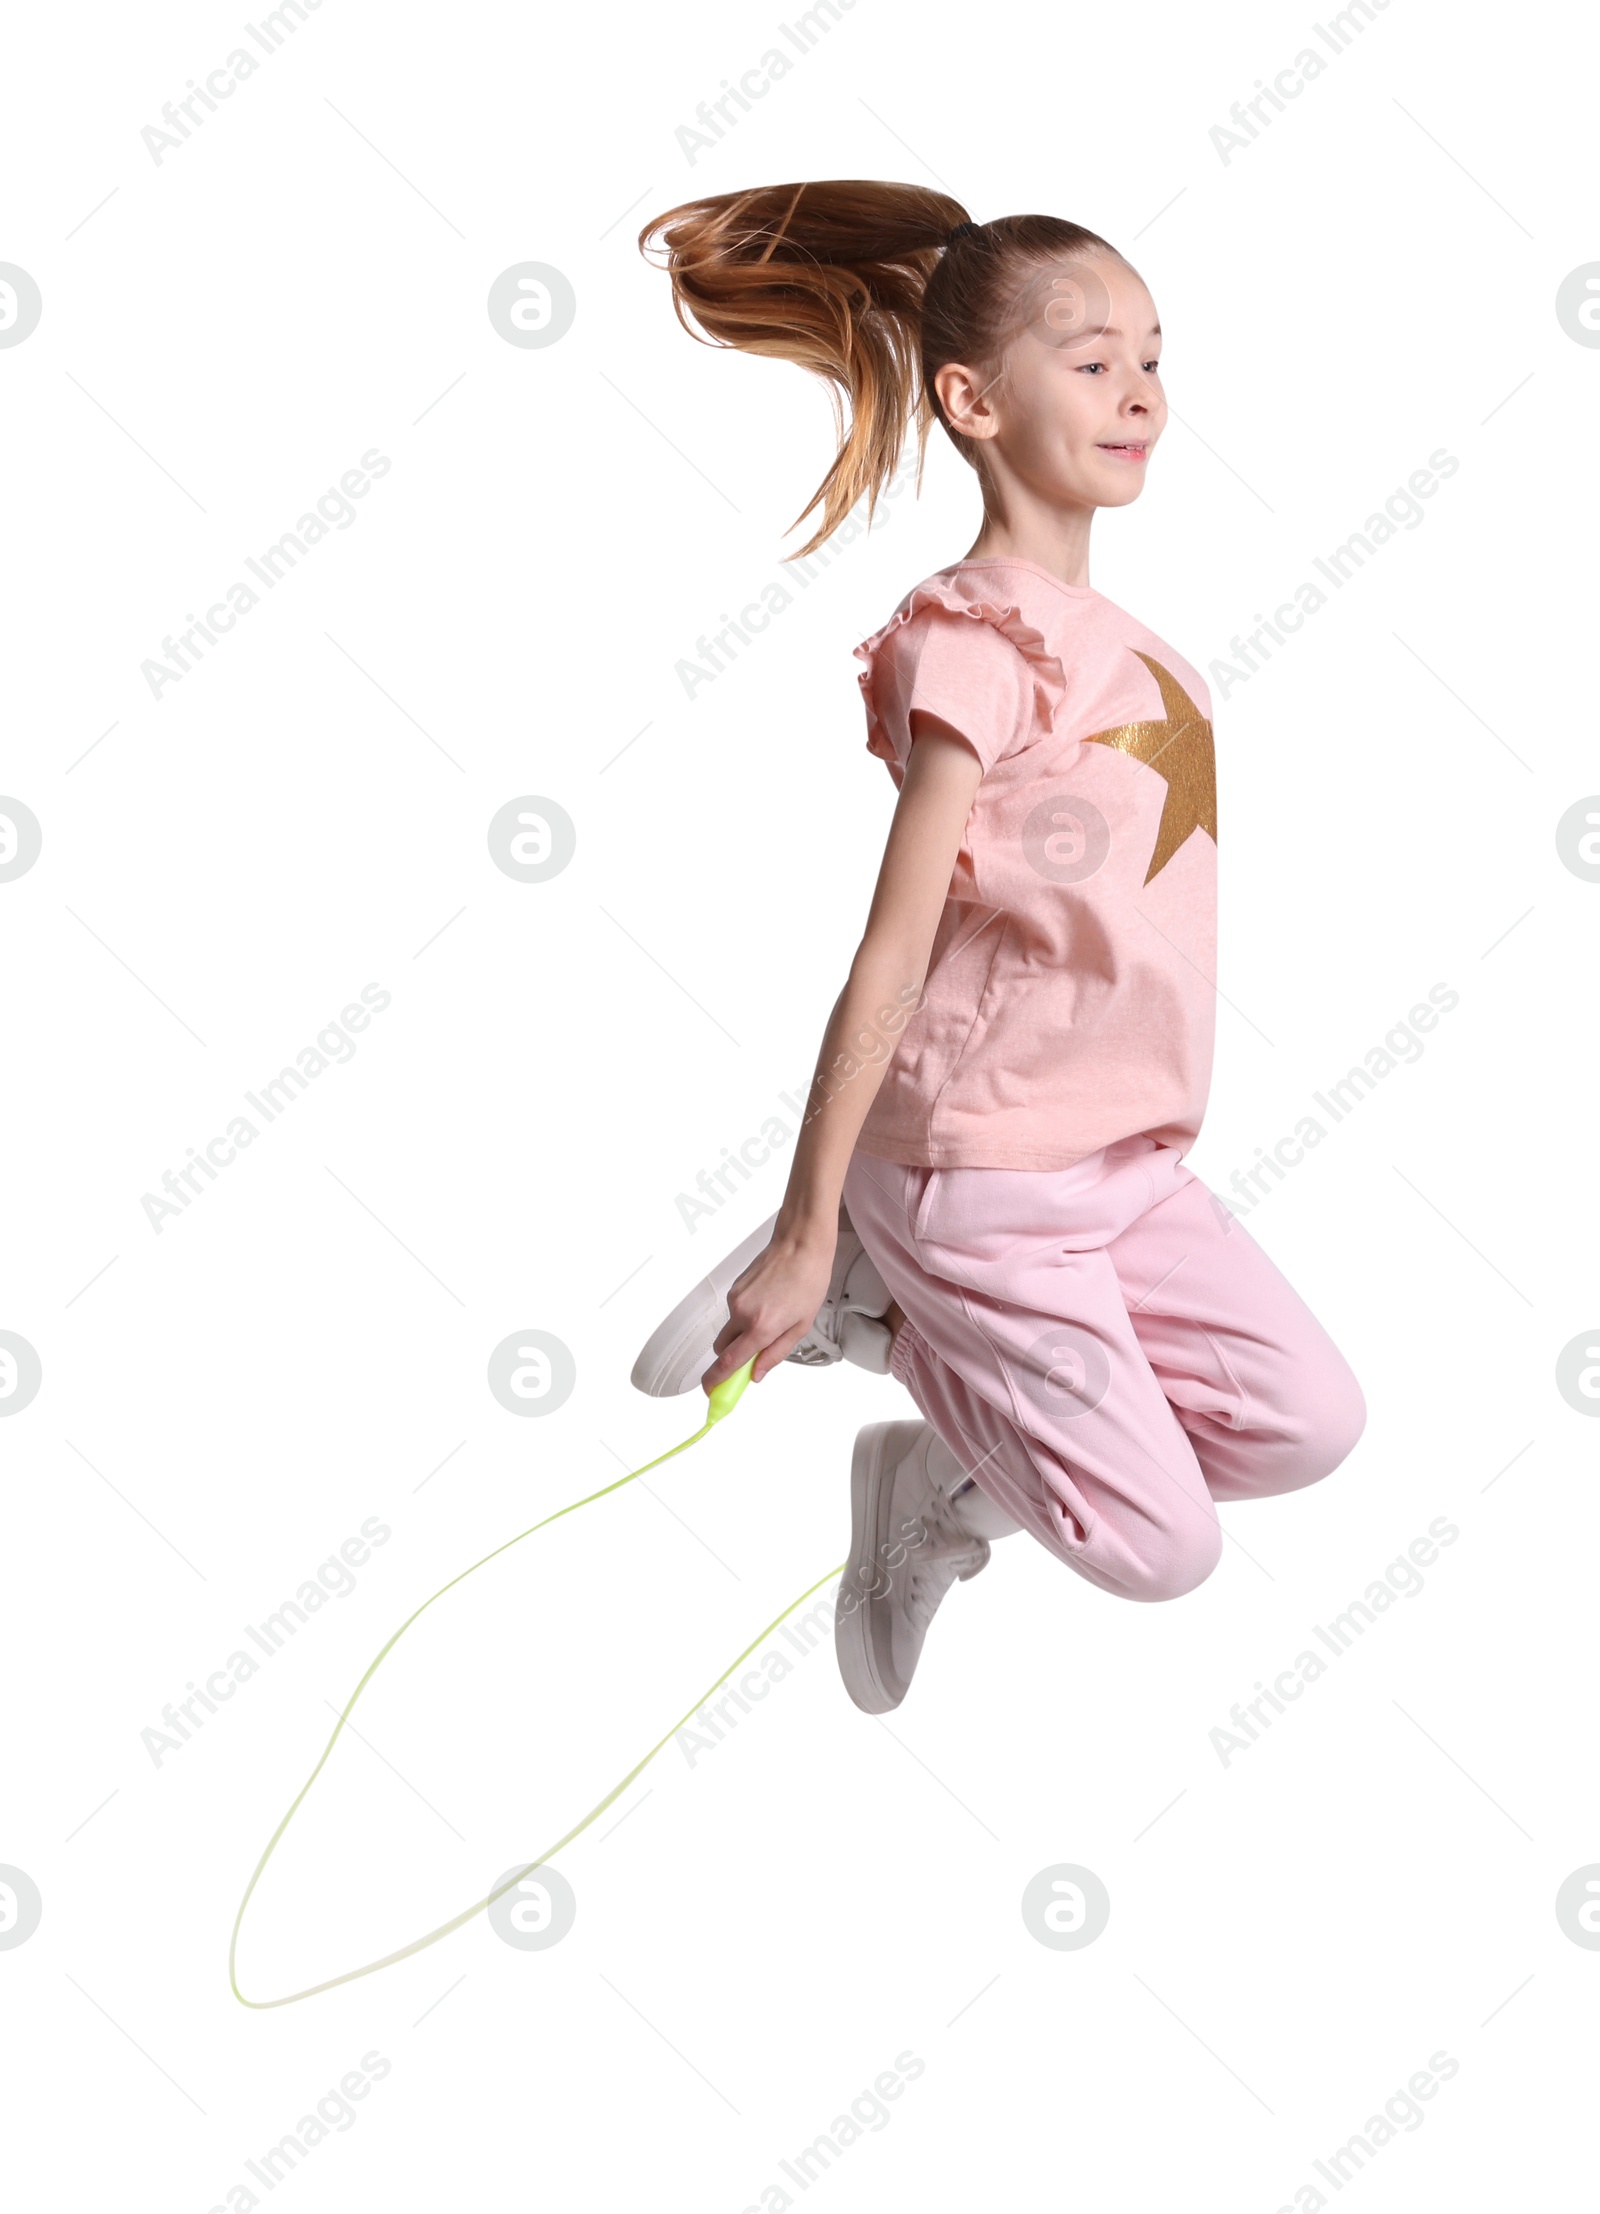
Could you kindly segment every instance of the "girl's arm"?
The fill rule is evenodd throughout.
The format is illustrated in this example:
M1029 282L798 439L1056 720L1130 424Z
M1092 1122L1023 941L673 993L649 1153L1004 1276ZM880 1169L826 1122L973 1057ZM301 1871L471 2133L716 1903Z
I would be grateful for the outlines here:
M863 936L826 1028L788 1183L770 1243L729 1289L729 1320L714 1343L716 1359L701 1380L706 1393L753 1358L753 1381L760 1381L809 1330L827 1292L837 1239L840 1196L855 1143L905 1022L917 1004L961 841L983 773L979 758L954 729L918 709L911 714L911 750Z

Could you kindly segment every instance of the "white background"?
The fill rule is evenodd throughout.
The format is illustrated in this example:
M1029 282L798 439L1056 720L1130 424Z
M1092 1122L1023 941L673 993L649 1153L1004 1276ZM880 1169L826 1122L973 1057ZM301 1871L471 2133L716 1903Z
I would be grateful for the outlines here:
M42 1924L0 1960L8 2156L29 2209L241 2207L254 2160L373 2050L391 2072L278 2189L293 2206L694 2208L928 2206L1311 2208L1324 2160L1441 2051L1459 2070L1359 2175L1364 2209L1556 2203L1581 2153L1599 1959L1557 1926L1557 1886L1600 1855L1592 1721L1595 1428L1556 1391L1557 1355L1593 1326L1593 886L1561 864L1554 826L1599 784L1590 693L1595 353L1557 323L1557 285L1599 254L1590 168L1592 55L1574 15L1395 3L1226 163L1209 133L1313 38L1298 8L981 11L862 0L692 165L674 133L775 42L770 11L396 10L329 0L184 145L153 163L139 133L241 41L236 9L34 11L10 31L0 250L42 289L39 329L1 357L8 793L42 822L41 859L0 891L9 1061L2 1325L37 1348L44 1383L2 1436L6 1722L0 1858L39 1886ZM1140 502L1097 526L1092 579L1205 671L1441 446L1460 470L1295 639L1217 707L1224 914L1216 1078L1195 1168L1222 1189L1439 983L1460 1005L1248 1218L1355 1365L1370 1423L1352 1460L1311 1492L1224 1511L1223 1564L1179 1604L1118 1603L1020 1539L946 1603L905 1707L878 1723L849 1704L826 1640L693 1766L674 1743L558 1863L578 1899L573 1931L547 1952L513 1950L481 1919L405 1964L293 2008L247 2013L227 1987L227 1938L248 1875L373 1651L447 1573L688 1434L701 1402L644 1399L627 1370L658 1316L780 1201L785 1152L691 1236L676 1200L804 1083L862 921L894 789L866 748L851 648L976 531L973 481L939 437L925 479L692 702L674 664L770 580L833 446L826 399L798 370L691 344L634 234L690 193L838 175L941 183L977 218L1037 209L1087 222L1131 255L1158 301L1174 419ZM697 1451L520 1547L430 1613L383 1670L257 1893L240 1947L246 1993L288 1992L407 1942L559 1839L848 1540L848 1449L860 1422L915 1411L887 1379L784 1367ZM281 586L157 702L140 668L373 446L393 467ZM336 1066L157 1235L140 1203L371 982L393 1001ZM159 1767L140 1737L373 1515L393 1533L338 1598ZM1210 1736L1442 1515L1460 1537L1284 1717L1224 1766ZM1048 1950L1023 1925L1023 1886L1059 1862L1090 1867L1110 1891L1110 1927L1085 1951ZM578 1386L548 1418L519 1421L486 1388L491 1349L533 1327L571 1347ZM573 864L531 887L491 864L489 818L519 795L556 799L578 826ZM532 259L568 275L577 319L548 349L508 346L484 311L496 275ZM781 2170L905 2052L924 2071L805 2193Z

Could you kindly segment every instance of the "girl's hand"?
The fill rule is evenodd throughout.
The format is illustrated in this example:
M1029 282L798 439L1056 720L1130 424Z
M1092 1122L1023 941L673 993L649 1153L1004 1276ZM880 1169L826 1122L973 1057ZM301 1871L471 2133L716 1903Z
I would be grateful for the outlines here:
M714 1341L715 1360L700 1381L707 1393L753 1358L752 1382L758 1382L789 1353L810 1328L828 1292L837 1240L836 1228L823 1238L775 1238L733 1283L728 1294L729 1320Z

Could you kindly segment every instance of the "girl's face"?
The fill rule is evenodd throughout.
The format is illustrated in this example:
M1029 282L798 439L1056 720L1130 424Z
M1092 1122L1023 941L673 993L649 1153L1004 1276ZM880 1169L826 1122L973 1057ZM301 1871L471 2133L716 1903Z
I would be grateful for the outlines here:
M985 461L1004 492L1007 477L1035 499L1055 508L1118 507L1133 501L1142 489L1149 456L1166 423L1167 409L1159 377L1160 335L1153 301L1138 274L1113 256L1099 255L1045 266L1027 279L1018 309L1019 326L996 376L988 380L956 364L941 370L935 384L957 430L985 442Z

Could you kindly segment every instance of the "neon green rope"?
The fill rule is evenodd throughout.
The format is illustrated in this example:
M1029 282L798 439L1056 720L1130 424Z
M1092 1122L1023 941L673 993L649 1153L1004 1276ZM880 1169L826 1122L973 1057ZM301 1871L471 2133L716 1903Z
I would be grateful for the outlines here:
M476 1917L584 1831L623 1792L732 1673L785 1618L848 1565L841 1562L804 1591L773 1619L619 1783L573 1828L535 1860L518 1869L487 1896L423 1936L381 1958L291 1994L265 2000L248 1998L240 1989L236 1973L237 1946L245 1912L271 1856L326 1763L358 1699L385 1658L420 1615L457 1584L534 1532L634 1481L697 1442L736 1405L751 1377L752 1361L724 1381L710 1393L707 1421L690 1437L636 1470L547 1516L473 1563L419 1605L392 1635L367 1668L345 1706L315 1768L279 1824L256 1865L236 1916L229 1948L229 1980L234 1996L246 2007L263 2010L301 2001L388 1967L436 1943Z

